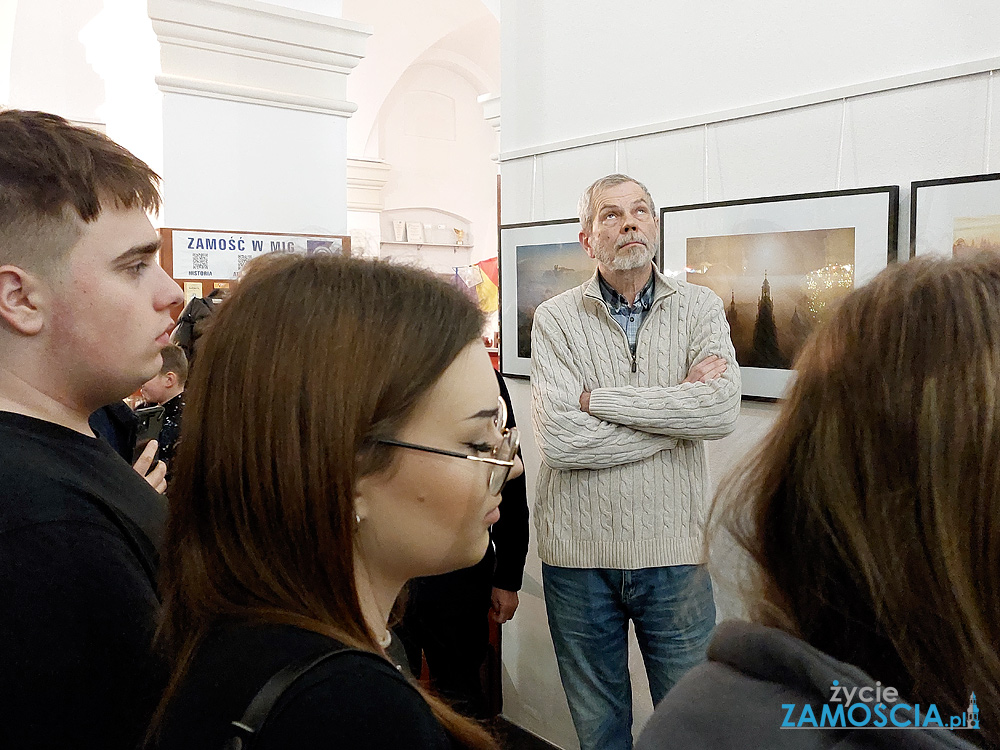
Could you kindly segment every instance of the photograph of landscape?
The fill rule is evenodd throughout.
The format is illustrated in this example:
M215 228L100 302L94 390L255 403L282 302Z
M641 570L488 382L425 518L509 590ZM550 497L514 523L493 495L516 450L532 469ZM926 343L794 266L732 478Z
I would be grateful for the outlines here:
M687 281L709 287L723 299L739 364L744 367L787 369L791 367L810 331L829 314L830 306L854 287L855 228L841 228L688 238L686 249Z

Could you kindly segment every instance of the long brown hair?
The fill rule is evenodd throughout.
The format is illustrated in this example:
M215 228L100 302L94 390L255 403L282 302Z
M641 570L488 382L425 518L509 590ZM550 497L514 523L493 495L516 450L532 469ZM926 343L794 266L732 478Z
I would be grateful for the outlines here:
M994 718L968 739L996 746L1000 739L1000 659L1000 423L1000 256L985 254L962 261L919 259L891 268L845 298L828 323L814 334L797 362L798 378L774 425L744 472L731 474L712 506L713 525L730 531L754 563L752 619L786 630L838 659L854 664L916 703L937 703L942 713L963 713L974 690L983 715Z
M380 651L362 615L354 574L354 486L358 478L389 466L393 453L367 439L376 434L393 434L458 353L482 333L483 314L462 293L424 272L378 262L334 256L269 256L249 265L234 294L221 306L202 344L187 392L184 425L169 492L170 514L161 569L164 618L157 638L172 662L172 676L156 719L160 721L204 636L222 618L291 624L319 632L356 647ZM494 747L485 731L430 697L430 706L445 728L469 748Z

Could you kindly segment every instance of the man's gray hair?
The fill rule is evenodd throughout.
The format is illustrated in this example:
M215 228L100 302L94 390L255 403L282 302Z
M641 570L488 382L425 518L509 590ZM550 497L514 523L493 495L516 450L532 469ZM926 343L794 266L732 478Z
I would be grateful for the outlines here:
M611 174L595 181L585 190L579 202L578 211L582 230L589 234L592 227L595 213L594 196L605 189L629 182L636 184L643 190L652 215L656 216L656 209L650 193L644 184L635 179L623 174Z

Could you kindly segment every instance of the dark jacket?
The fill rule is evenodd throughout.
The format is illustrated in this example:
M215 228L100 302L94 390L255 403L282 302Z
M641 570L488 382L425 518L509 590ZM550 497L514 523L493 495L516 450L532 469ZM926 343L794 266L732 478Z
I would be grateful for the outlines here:
M708 661L687 673L660 703L636 744L636 750L662 750L675 748L687 750L720 750L754 748L773 750L972 750L972 746L947 729L932 727L922 729L854 728L845 717L846 728L814 728L808 720L803 721L804 704L811 704L810 714L820 723L825 705L831 714L839 707L850 708L846 701L829 702L834 695L834 682L842 689L876 687L876 680L855 667L836 660L784 631L739 621L727 621L718 626L708 649ZM882 713L907 700L902 698L886 703ZM897 713L900 723L912 717L912 710ZM862 724L866 709L855 711L855 719ZM921 716L926 716L930 706L921 706ZM867 706L874 710L874 698ZM940 717L947 725L949 716Z
M102 438L128 463L132 464L137 434L138 421L132 409L123 401L118 401L100 408L91 414L88 421L91 428L98 437Z

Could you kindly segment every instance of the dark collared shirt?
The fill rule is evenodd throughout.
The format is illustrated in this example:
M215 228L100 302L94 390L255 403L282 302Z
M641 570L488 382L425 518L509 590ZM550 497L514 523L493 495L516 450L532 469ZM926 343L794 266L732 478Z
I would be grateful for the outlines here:
M633 358L636 351L638 331L650 308L653 300L654 275L651 271L649 279L643 288L631 303L609 284L598 271L598 277L601 294L607 305L612 318L620 325L626 336Z

